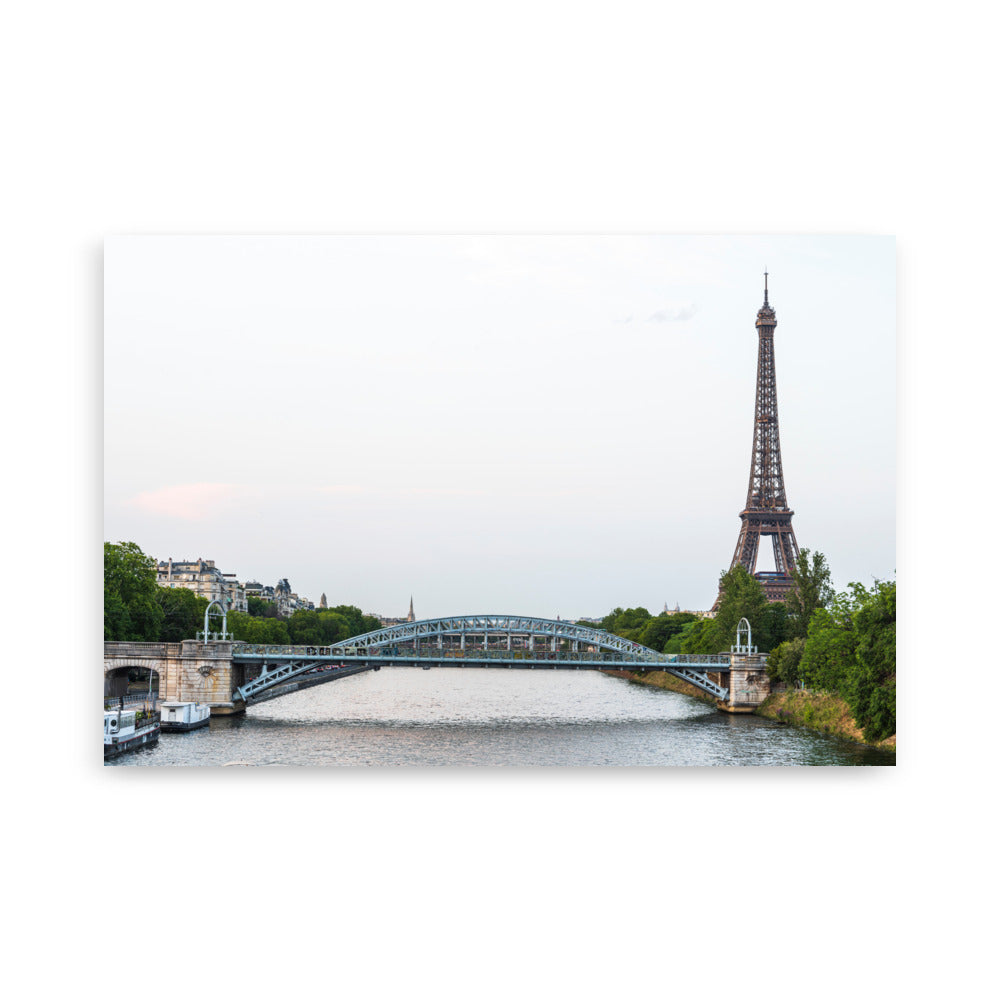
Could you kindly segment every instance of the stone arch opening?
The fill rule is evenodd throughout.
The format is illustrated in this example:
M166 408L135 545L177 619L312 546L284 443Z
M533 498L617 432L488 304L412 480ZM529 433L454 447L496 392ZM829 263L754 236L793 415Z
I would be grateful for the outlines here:
M105 672L104 679L104 697L106 705L111 702L115 704L140 704L151 701L154 703L160 697L160 672L147 666L133 665L121 665Z

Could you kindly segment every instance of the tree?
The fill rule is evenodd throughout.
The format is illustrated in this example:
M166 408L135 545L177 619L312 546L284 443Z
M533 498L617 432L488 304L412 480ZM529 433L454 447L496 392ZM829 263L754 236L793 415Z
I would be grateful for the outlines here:
M207 599L186 588L157 587L156 599L163 613L159 636L160 641L175 642L196 638L196 634L203 628L205 611L209 603Z
M767 667L767 675L771 680L787 684L796 684L800 678L799 669L804 651L806 640L802 638L794 638L781 643L773 648L768 658Z
M784 602L778 601L769 603L762 616L759 634L754 632L754 643L762 651L772 650L791 636L787 608Z
M363 634L380 629L382 624L376 616L366 615L356 606L340 605L326 610L329 612L333 612L339 615L348 622L349 634L345 638Z
M697 616L689 613L670 614L665 612L649 620L641 631L637 641L651 649L658 651L663 651L666 644L675 636L680 634L685 625L697 620Z
M855 667L849 688L848 701L855 719L862 728L866 739L877 740L893 735L896 729L896 583L877 582L860 603L853 620L857 638Z
M323 644L328 645L339 642L351 637L350 623L340 614L334 610L325 609L318 612L318 626ZM365 631L371 631L374 629L366 628Z
M314 610L301 609L292 613L286 622L291 643L299 645L321 645L321 635L319 627L318 613Z
M847 699L855 670L857 637L854 622L855 615L868 596L864 586L852 582L846 591L834 595L829 607L815 609L810 619L805 649L801 665L801 678L807 686L834 692Z
M715 623L713 619L703 618L684 626L678 639L679 649L672 649L673 642L666 644L672 648L665 649L665 652L679 652L691 654L713 653L717 651Z
M104 543L104 573L105 639L112 641L158 641L163 612L156 598L157 589L155 560L147 555L133 542L121 542L117 544Z
M632 641L641 642L640 636L652 617L649 611L643 607L626 609L618 607L603 618L600 627L604 630L615 634Z
M255 595L247 595L247 611L252 617L274 618L278 618L277 606L271 601L267 601Z
M234 640L254 643L284 645L289 644L290 640L288 629L285 621L277 618L264 618L252 616L246 613L232 611L227 614L227 629L234 635Z
M795 562L789 569L795 585L786 600L790 634L797 637L806 637L813 612L817 609L829 607L835 595L831 582L831 574L824 555L819 552L811 554L809 549L802 549Z
M713 623L712 652L725 652L735 643L737 627L741 618L746 618L750 625L754 643L762 652L767 651L766 636L763 629L769 604L762 586L742 565L738 563L720 577L721 600Z

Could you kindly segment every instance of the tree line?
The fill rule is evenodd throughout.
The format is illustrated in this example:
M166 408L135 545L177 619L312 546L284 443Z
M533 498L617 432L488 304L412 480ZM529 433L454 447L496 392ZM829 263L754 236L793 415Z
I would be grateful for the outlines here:
M769 653L768 673L772 681L832 692L845 700L867 740L879 740L895 734L895 654L896 583L876 580L870 588L852 582L843 593L835 593L825 555L803 548L790 572L795 584L785 602L769 602L760 583L739 564L720 576L721 601L714 618L700 618L692 614L666 612L654 617L646 608L614 609L598 623L579 622L635 641L657 651L668 653L726 653L735 642L736 628L741 618L747 618L758 650Z
M204 625L204 617L209 601L186 588L170 588L157 585L156 559L147 555L133 542L104 544L104 637L106 641L155 641L176 642L194 638ZM274 644L328 645L380 628L379 620L354 606L345 605L316 610L300 609L287 618L279 618L274 604L252 596L248 600L248 612L227 611L227 629L237 641Z
M875 581L871 589L853 582L844 593L834 593L824 554L803 549L791 570L794 586L786 602L769 602L760 583L740 564L720 576L720 605L714 618L667 612L654 616L645 608L614 609L598 623L580 622L666 653L726 653L734 643L737 625L742 617L749 621L755 646L769 654L768 672L773 681L833 692L845 699L867 739L882 739L895 733L895 648L896 582ZM180 641L193 638L202 629L208 601L185 588L161 588L156 581L156 561L131 542L104 545L104 636L107 641ZM228 611L227 627L237 641L276 644L328 645L380 628L379 620L354 606L342 605L327 609L295 611L288 619L278 618L275 605L250 596L247 613Z

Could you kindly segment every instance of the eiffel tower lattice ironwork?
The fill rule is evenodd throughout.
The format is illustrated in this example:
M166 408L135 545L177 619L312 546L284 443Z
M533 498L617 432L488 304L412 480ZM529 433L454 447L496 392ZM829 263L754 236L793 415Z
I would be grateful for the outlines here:
M783 601L794 586L790 570L800 553L792 525L793 511L788 507L781 460L774 351L775 311L768 302L767 275L766 271L764 304L757 313L756 324L759 340L753 445L748 491L745 508L740 515L742 525L730 569L741 563L762 585L769 601ZM770 536L773 547L775 571L755 572L761 536Z

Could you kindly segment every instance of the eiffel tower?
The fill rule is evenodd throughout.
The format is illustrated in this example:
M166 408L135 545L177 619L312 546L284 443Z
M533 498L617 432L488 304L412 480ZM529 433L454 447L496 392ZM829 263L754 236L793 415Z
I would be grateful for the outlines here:
M783 601L794 586L790 571L799 551L791 521L794 511L788 508L781 461L774 354L774 330L776 326L776 314L768 301L767 274L766 270L764 304L757 313L756 324L759 338L754 433L750 475L746 504L740 515L742 524L731 566L742 564L761 584L769 601ZM770 536L773 546L775 570L771 572L755 572L759 545L762 536ZM717 610L721 597L721 592L712 609Z

